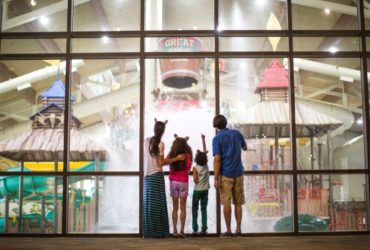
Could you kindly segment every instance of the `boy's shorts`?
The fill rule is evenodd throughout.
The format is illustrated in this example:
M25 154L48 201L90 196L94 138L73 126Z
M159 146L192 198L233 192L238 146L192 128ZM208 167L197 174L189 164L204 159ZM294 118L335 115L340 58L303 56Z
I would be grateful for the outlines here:
M173 197L187 197L188 195L188 186L189 186L188 182L170 181L170 196Z
M242 205L245 203L244 190L244 175L234 178L230 178L223 176L221 176L220 185L220 200L222 205L227 204L231 204L231 199L233 200L233 204L236 205Z

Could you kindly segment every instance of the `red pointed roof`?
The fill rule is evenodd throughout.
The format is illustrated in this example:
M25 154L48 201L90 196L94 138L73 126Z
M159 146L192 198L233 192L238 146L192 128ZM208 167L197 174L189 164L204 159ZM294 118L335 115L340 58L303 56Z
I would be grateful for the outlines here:
M282 88L288 88L289 86L289 80L288 73L278 59L273 59L268 68L265 70L263 80L259 82L256 88L256 92L260 92L261 89Z

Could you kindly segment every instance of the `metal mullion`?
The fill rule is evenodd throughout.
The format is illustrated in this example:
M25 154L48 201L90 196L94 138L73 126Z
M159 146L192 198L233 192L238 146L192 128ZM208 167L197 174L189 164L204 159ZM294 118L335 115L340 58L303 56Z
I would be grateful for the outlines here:
M67 36L67 32L22 32L7 32L9 33L4 32L3 34L2 32L2 38L7 39L53 39L66 38Z
M358 37L361 35L360 31L354 30L292 30L292 33L293 37Z
M67 201L68 191L68 175L70 156L69 152L70 148L70 133L71 111L71 81L71 60L70 54L72 49L71 46L71 39L70 37L72 29L72 21L74 2L73 0L68 0L67 19L67 33L66 52L65 85L65 102L64 125L64 136L63 169L63 189L62 212L62 235L68 235L68 228L67 230L68 223L68 205Z
M143 36L148 37L170 37L174 36L179 37L191 36L200 37L213 37L214 35L214 31L212 30L180 30L182 31L174 30L164 30L156 31L153 30L149 31L143 31Z
M289 55L289 52L270 52L250 51L234 51L230 52L224 51L226 52L218 52L219 57L224 58L255 58L260 57L267 58L286 57L290 56Z
M140 171L124 172L118 171L120 172L91 172L93 171L85 172L70 172L72 171L68 172L68 176L105 176L140 176Z
M213 57L215 53L211 52L167 52L146 52L142 54L146 57L145 58L151 59L166 58L175 58L173 57L180 58L196 58Z
M219 61L220 57L219 50L219 34L218 30L219 22L218 24L219 14L219 0L214 0L214 28L213 26L214 31L215 53L214 52L215 68L215 105L216 105L215 110L216 114L220 114L220 89L219 68ZM216 231L217 235L221 235L221 211L220 196L219 189L216 189Z
M365 175L366 179L366 196L365 196L367 208L367 231L370 230L369 220L370 222L370 170L369 166L370 148L370 137L369 104L369 91L367 67L366 39L364 10L364 6L363 1L359 1L358 15L359 17L359 24L361 32L361 40L360 44L361 48L361 71L362 105L363 129L365 160L365 168L367 171L367 175Z
M34 171L36 172L0 172L0 176L63 176L63 173L61 172L55 172L47 171L43 172L39 171Z
M296 51L292 53L295 58L348 58L359 57L361 56L361 52L338 52L334 53L322 51Z
M138 37L142 34L141 33L140 31L73 31L75 32L71 32L70 37L74 39L85 38L100 38L103 36L101 35L107 36L111 38L130 38L135 37L140 38Z
M292 203L293 211L293 233L298 235L298 197L297 193L298 185L297 175L296 150L296 141L295 118L295 106L294 83L294 58L293 49L292 14L292 0L287 0L288 29L289 29L288 45L289 51L289 104L290 120L290 124L289 129L290 129L291 151L290 149L291 155L291 160L293 172L293 205Z
M223 30L219 33L219 37L270 37L274 36L279 37L288 37L288 31L286 30Z
M103 53L105 52L99 53L95 53L91 52L89 53L70 53L70 58L73 59L118 59L126 58L127 59L135 59L139 57L141 53L137 52L115 52Z
M144 203L143 205L144 193L144 165L143 167L144 161L144 154L143 156L144 148L144 128L145 124L144 122L145 116L144 118L145 110L145 59L144 55L145 53L145 0L141 0L140 3L141 4L140 9L140 59L140 91L140 103L139 126L139 235L143 237L143 211Z
M64 54L66 53L59 53L45 54L41 54L37 53L39 54L0 54L0 60L34 60L39 59L37 60L52 59L64 59L66 55Z

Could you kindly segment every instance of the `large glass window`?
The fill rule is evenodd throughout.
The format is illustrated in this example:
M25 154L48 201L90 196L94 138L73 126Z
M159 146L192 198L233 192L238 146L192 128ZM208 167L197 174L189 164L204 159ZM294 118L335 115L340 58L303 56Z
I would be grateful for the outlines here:
M77 0L2 0L0 19L0 234L124 234L140 236L143 231L143 210L144 140L153 135L154 119L169 120L163 137L165 158L169 154L175 135L188 138L194 157L197 150L202 148L201 133L206 136L211 187L208 198L208 233L219 235L226 230L222 208L217 202L218 194L214 187L212 140L216 133L212 123L215 114L225 114L229 128L240 130L249 148L241 153L244 172L243 234L303 234L307 232L329 233L343 231L368 231L369 163L369 114L365 114L364 98L370 92L369 83L362 82L365 75L370 79L369 2L362 0L289 1L283 0ZM192 198L194 182L190 171L185 233L192 233ZM164 166L168 215L172 232L172 201L169 190L169 166ZM367 59L367 73L362 64ZM361 18L365 19L365 27L361 27ZM231 225L235 231L234 213ZM365 38L366 46L360 45Z

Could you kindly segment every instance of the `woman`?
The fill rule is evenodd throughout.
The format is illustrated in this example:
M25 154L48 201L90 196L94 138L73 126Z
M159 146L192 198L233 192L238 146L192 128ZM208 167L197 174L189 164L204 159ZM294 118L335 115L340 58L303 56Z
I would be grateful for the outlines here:
M161 238L170 236L165 190L164 179L162 168L165 165L173 163L177 161L181 161L185 159L185 155L176 155L175 157L168 159L164 159L164 143L160 141L164 133L167 121L163 122L155 120L154 131L154 136L145 139L144 144L144 211L143 215L144 233L144 237L149 238Z

